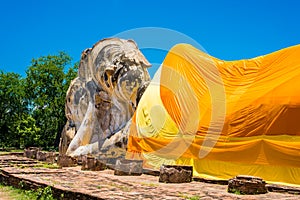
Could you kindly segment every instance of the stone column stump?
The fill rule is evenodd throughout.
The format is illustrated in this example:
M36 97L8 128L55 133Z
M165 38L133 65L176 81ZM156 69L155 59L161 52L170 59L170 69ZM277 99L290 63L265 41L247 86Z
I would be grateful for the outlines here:
M160 167L160 171L159 182L170 183L187 183L192 181L193 171L193 167L191 166L172 165L171 165L163 165Z
M141 160L133 160L121 159L117 159L116 162L115 166L114 175L123 176L138 176L142 175L143 171L143 161Z
M244 194L262 194L267 193L266 183L262 178L258 177L243 175L239 175L234 178L229 180L228 183L228 191L229 193Z
M30 147L24 150L24 155L23 153L24 157L25 157L33 159L36 159L37 155L37 152L41 150L41 148L35 147Z
M59 155L58 158L57 164L61 167L73 167L77 165L77 161L76 158L71 157L66 155Z
M53 163L55 162L56 154L55 152L46 152L38 151L36 157L36 159L40 161L44 161L49 163Z
M106 166L104 162L102 162L102 161L90 156L83 156L81 157L82 161L82 165L81 170L86 170L97 171L101 171L106 169Z

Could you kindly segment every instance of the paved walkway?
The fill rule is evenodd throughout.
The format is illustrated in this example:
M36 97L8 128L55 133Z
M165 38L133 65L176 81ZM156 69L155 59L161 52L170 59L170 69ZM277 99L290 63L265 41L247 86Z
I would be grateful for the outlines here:
M271 200L278 199L293 200L300 199L300 195L289 194L270 192L266 194L256 195L239 195L227 193L227 185L210 184L201 182L195 182L179 184L167 184L158 182L158 177L143 174L142 176L114 176L112 170L96 171L81 171L80 166L60 169L52 169L36 167L16 167L17 163L22 163L22 160L32 165L29 159L21 157L11 156L0 156L0 169L2 164L2 173L9 174L25 181L29 181L43 185L49 185L53 187L66 192L72 192L86 194L97 199L150 199L187 199L192 197L196 198L197 197L202 200L219 199L219 200L244 199L256 199ZM6 165L9 160L15 167L10 166Z

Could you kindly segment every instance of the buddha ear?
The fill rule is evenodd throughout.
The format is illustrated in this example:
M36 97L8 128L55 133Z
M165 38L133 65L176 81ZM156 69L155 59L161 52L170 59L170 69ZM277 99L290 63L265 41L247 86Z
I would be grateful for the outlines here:
M89 49L86 49L82 52L80 61L78 69L78 76L81 80L85 80L88 79L89 73L90 75L89 69L87 65L88 64L87 60L89 55L91 51L91 48L87 48Z
M151 67L152 65L151 64L140 51L139 49L138 52L137 59L140 64L141 62L141 66L147 68Z

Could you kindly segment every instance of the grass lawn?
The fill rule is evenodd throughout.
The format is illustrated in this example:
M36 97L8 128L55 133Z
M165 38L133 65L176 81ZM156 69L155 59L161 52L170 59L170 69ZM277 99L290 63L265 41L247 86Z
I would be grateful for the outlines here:
M7 200L28 200L37 199L37 195L33 192L31 191L27 191L19 189L17 189L13 187L9 186L5 186L1 184L0 185L0 199Z
M43 200L55 200L49 192L49 188L48 190L47 188L36 191L26 190L18 189L11 186L5 186L0 183L0 199L3 200L34 200L38 199ZM51 188L50 191L51 193Z

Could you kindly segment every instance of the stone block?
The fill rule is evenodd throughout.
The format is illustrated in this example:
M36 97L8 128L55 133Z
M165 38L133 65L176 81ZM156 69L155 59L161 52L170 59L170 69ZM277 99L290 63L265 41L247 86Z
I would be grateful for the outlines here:
M267 193L266 183L262 178L253 176L243 175L239 175L234 178L229 180L228 183L228 192L232 193L241 194L262 194Z
M174 165L163 165L160 167L160 171L159 182L170 183L184 183L191 182L192 180L193 172L193 168L192 166Z
M123 176L138 176L142 175L143 171L143 161L141 160L133 160L121 159L117 159L116 162L115 166L114 175Z

